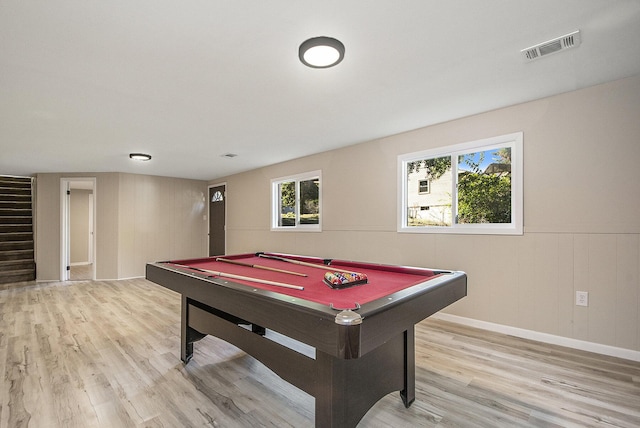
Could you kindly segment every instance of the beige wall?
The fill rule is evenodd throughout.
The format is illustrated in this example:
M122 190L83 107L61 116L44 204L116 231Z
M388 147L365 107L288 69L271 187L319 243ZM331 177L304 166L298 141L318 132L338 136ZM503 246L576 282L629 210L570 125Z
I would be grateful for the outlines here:
M90 230L89 217L89 213L90 195L93 191L81 189L72 189L70 196L70 259L71 264L85 263L89 262L89 234Z
M216 180L227 182L227 247L229 253L266 250L379 262L464 270L469 276L468 296L446 310L453 315L632 350L640 350L640 108L640 75L626 79L453 121ZM524 236L404 234L396 233L397 155L475 140L520 131L524 132ZM319 169L323 170L323 229L321 233L270 232L270 179ZM574 306L575 290L589 291L589 308Z
M52 280L60 278L60 233L61 216L60 207L60 175L52 174L37 174L35 182L36 191L35 216L35 245L36 279Z
M164 259L199 257L206 255L207 231L205 196L207 189L206 182L171 178L115 173L88 173L76 174L49 173L36 175L36 192L36 256L38 280L58 280L60 276L60 178L75 177L96 177L95 199L96 207L96 252L96 279L114 279L143 276L146 262Z
M119 194L118 263L119 278L142 276L147 262L184 258L207 256L207 236L208 224L205 218L207 211L206 201L207 187L206 182L171 178L128 174L120 174Z

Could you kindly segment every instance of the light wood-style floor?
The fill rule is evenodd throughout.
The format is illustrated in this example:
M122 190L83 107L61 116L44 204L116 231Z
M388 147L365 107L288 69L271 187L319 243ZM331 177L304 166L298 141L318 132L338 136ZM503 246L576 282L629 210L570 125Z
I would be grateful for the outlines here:
M70 273L69 277L71 281L80 280L91 280L93 277L93 264L88 264L84 265L76 265L70 267Z
M313 427L314 399L283 381L251 357L225 342L209 336L195 345L194 359L185 367L179 359L180 295L141 279L117 281L87 281L9 285L0 290L0 372L4 376L0 393L0 427L275 427ZM362 427L586 427L640 427L640 363L547 345L430 319L416 326L417 369L416 402L406 410L395 392L378 401L358 426Z

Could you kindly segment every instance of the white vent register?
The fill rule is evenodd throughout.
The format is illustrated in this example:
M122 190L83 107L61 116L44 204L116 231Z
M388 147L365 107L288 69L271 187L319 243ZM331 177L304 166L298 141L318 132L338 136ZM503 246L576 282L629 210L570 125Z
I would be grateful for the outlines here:
M563 50L579 46L581 42L580 31L578 30L557 38L538 44L522 50L521 51L526 61L532 61L540 58L544 56L559 52Z

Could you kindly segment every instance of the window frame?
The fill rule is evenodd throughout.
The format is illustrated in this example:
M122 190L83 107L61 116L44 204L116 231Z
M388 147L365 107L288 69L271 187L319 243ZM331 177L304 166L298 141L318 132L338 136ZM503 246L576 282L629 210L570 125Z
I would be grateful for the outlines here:
M314 171L271 179L271 231L322 232L322 170ZM309 181L307 180L318 179L318 224L300 224L300 182ZM295 212L295 224L292 226L279 226L280 215L279 210L281 205L280 200L279 185L288 182L294 182L296 191Z
M523 131L509 134L448 146L400 155L398 157L398 195L397 232L408 233L477 234L522 235L524 230L523 215ZM511 147L511 223L492 223L460 224L456 222L458 197L458 157L465 154L496 149L504 147ZM443 157L451 156L452 189L451 226L408 226L408 189L407 164L415 161Z

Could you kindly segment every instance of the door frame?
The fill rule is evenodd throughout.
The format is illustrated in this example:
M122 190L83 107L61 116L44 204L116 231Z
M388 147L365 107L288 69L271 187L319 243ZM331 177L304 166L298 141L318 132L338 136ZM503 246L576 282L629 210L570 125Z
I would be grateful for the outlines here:
M207 255L209 255L211 251L210 244L210 236L211 232L210 228L211 222L211 217L210 206L211 208L210 192L211 188L222 186L226 187L225 188L224 196L225 200L224 213L225 220L224 233L224 241L225 245L224 252L226 255L227 251L227 222L226 224L228 206L227 205L227 182L220 182L212 185L208 185L207 190L207 229Z
M91 243L89 247L90 259L92 262L92 268L91 279L96 280L96 240L95 236L96 226L96 203L97 201L96 188L97 177L64 177L60 179L61 216L60 235L60 281L68 281L70 278L70 272L68 268L70 264L70 199L68 191L70 191L73 182L90 182L93 196L90 200L90 205L89 210L92 217L90 222L89 229Z

